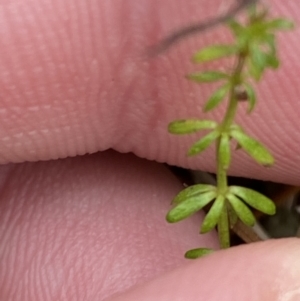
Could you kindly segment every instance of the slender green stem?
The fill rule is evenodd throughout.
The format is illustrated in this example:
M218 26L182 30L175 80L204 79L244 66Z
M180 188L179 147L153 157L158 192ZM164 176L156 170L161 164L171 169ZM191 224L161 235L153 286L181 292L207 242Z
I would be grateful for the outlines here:
M229 103L226 112L226 114L221 124L220 128L222 132L227 132L232 124L234 120L236 113L238 105L238 100L235 94L235 89L240 83L245 60L245 56L240 53L236 67L232 75L232 82L231 89L229 95ZM218 138L216 144L216 155L218 164L217 169L217 185L218 193L225 195L227 191L228 187L227 178L227 171L222 164L222 162L219 157L219 150L221 139L222 138ZM221 248L229 248L230 244L228 217L227 207L225 203L218 225L219 240L220 242Z
M241 77L245 62L245 56L244 54L240 54L238 58L238 61L235 69L232 75L232 82L231 89L229 95L229 103L226 111L226 115L225 115L223 120L221 126L222 131L227 131L233 122L235 117L238 105L238 101L236 97L235 92L236 87L240 84L241 80Z
M234 120L236 113L238 105L238 101L236 97L235 92L236 87L240 84L242 71L244 66L245 58L244 54L239 54L238 61L236 67L232 75L232 82L231 89L229 95L229 103L226 112L226 114L221 124L220 128L222 132L228 131L230 127ZM217 176L218 190L220 194L225 194L227 189L227 172L224 168L220 162L219 156L219 152L220 138L217 138L217 148L216 146L217 155L216 153L218 165L217 168Z
M217 175L216 173L217 179L217 188L219 193L221 194L225 194L227 190L227 172L223 165L222 166L221 161L219 158L219 152L220 142L220 138L218 138L216 144L216 148L217 166Z
M230 247L230 237L229 228L228 215L226 203L225 203L220 217L218 223L218 231L219 241L222 249L225 249Z

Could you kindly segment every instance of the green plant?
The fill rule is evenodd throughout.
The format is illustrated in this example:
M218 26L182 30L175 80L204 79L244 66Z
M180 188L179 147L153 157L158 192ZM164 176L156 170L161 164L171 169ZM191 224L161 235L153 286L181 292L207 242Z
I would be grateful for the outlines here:
M233 71L228 73L216 70L192 73L186 77L197 83L204 83L221 82L220 87L213 93L204 106L204 112L211 111L227 98L228 102L227 109L223 120L219 123L213 120L199 120L191 119L174 121L169 124L168 131L173 134L189 134L204 130L210 131L205 136L191 146L188 152L188 156L194 156L202 152L215 142L217 169L216 174L217 186L202 184L197 184L184 189L173 199L173 207L167 214L167 221L172 223L180 221L186 218L210 204L212 204L201 226L200 233L206 233L217 226L221 248L226 248L230 247L229 228L234 226L238 219L248 226L254 226L255 218L248 205L267 214L275 214L275 205L269 198L251 189L238 186L228 186L227 179L227 171L231 162L232 145L234 141L236 148L241 148L258 163L265 166L270 166L275 162L272 155L263 144L247 134L245 130L234 122L240 101L248 101L248 113L252 112L256 103L256 95L253 83L260 81L266 69L271 68L276 70L279 66L279 61L277 55L275 33L279 30L287 30L293 28L293 22L282 18L270 19L266 8L255 3L247 8L247 20L243 23L233 18L227 22L235 38L234 43L229 45L215 45L207 47L195 53L192 59L194 63L202 63L226 57L234 57L235 61ZM188 251L185 256L189 258L196 258L214 251L206 248L199 248Z

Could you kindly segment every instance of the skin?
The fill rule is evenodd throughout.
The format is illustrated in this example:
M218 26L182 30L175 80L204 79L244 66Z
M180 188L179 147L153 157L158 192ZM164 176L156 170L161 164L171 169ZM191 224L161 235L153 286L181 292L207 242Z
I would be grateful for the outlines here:
M214 152L208 151L196 159L185 158L186 149L197 137L172 137L166 131L167 123L175 119L189 117L202 117L200 108L211 92L211 86L197 86L186 81L182 76L194 68L188 59L195 49L216 41L227 41L231 38L223 29L217 28L202 35L191 37L156 58L144 57L144 51L174 30L208 16L213 16L220 7L219 1L203 1L203 9L198 0L154 0L89 0L85 1L63 0L1 0L0 5L0 67L1 94L0 103L0 177L0 299L9 301L62 300L187 300L299 300L300 243L293 239L264 242L223 251L198 261L188 262L181 257L185 250L201 245L217 248L216 234L197 235L202 214L175 225L164 223L164 215L170 207L170 200L181 188L181 184L164 166L146 159L210 171L214 170ZM283 61L280 71L267 74L259 87L259 105L250 118L242 106L238 119L252 135L264 142L276 156L276 165L270 169L262 169L239 151L235 156L231 174L300 185L298 146L300 142L298 114L300 109L298 85L300 44L297 30L279 36L279 54ZM299 7L296 0L285 2L273 0L271 13L289 17L299 23ZM218 119L223 115L221 108L210 117ZM135 154L120 154L129 151Z

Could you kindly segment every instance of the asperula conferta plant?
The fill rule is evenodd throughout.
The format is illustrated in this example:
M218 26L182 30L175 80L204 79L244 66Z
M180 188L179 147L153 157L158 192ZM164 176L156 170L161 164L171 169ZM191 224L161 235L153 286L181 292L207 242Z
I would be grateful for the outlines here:
M216 109L221 102L227 101L227 108L221 123L207 119L182 119L171 122L168 127L169 133L177 135L186 135L204 130L209 131L202 138L194 143L187 152L187 156L195 156L203 152L214 143L216 147L216 177L217 185L196 184L183 189L172 201L172 208L167 214L166 218L168 222L173 223L181 221L207 206L211 206L200 228L200 233L206 233L217 227L220 245L224 249L230 247L230 237L229 232L238 220L249 226L254 226L255 218L249 207L271 215L275 213L275 205L269 198L254 190L239 186L228 186L227 173L231 163L234 146L244 151L258 163L264 166L271 166L275 163L273 156L265 146L253 137L247 134L247 130L235 123L239 103L247 101L249 114L254 110L257 99L254 84L260 81L265 71L270 68L276 70L279 66L279 60L277 54L276 33L281 30L291 30L295 25L289 20L281 18L270 19L267 8L260 5L257 1L247 7L246 19L243 23L234 18L226 21L234 37L234 42L230 44L218 44L206 47L195 53L191 60L196 64L200 64L228 57L234 58L234 65L231 71L227 73L219 70L212 70L197 72L187 75L187 79L199 84L206 83L220 83L219 87L213 92L203 107L204 113ZM190 250L184 255L188 258L197 258L214 251L205 247Z

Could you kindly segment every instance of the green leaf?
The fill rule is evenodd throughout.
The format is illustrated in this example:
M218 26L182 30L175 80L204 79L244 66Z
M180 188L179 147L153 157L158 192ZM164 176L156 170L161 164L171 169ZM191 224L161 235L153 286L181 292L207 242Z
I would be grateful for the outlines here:
M185 258L190 259L197 259L197 258L205 256L210 254L214 252L214 250L213 249L205 248L196 248L198 249L193 249L186 252L185 254Z
M225 84L216 90L211 96L207 102L204 107L204 112L207 112L213 109L218 105L220 104L223 99L224 99L230 88L230 86L229 84Z
M238 220L238 217L235 211L230 203L227 203L227 204L228 217L230 226L232 229Z
M171 122L168 127L168 131L173 134L187 134L196 132L201 130L208 129L214 129L217 127L217 123L215 121L209 120L178 120Z
M233 194L240 198L249 205L258 210L266 214L272 215L275 213L276 209L275 204L268 198L262 194L254 190L248 188L237 186L230 186L229 189L229 194Z
M272 67L270 68L277 69L279 66L279 60L277 56L275 36L274 34L266 33L265 33L258 39L258 43L262 49L265 49L264 56L265 54L265 68L268 67Z
M192 146L189 150L188 152L188 156L192 156L200 153L210 146L214 140L215 141L220 135L220 133L218 130L214 130L205 136L194 144Z
M233 19L232 18L229 22L228 20L228 24L231 30L236 37L238 37L242 35L245 31L245 27L240 23Z
M244 129L242 127L237 124L234 123L230 125L230 130L236 130L241 131Z
M217 224L219 220L219 218L221 214L225 204L225 199L223 195L219 195L214 202L214 203L206 216L202 224L200 233L206 233L212 230Z
M267 166L274 164L274 158L270 152L258 141L245 134L243 131L239 130L233 130L231 131L230 132L230 136L235 139L238 143L254 160L260 164Z
M192 58L193 62L198 63L206 62L210 61L224 57L226 57L237 53L239 49L234 45L213 45L205 48L196 53Z
M256 94L254 89L249 83L245 83L244 85L248 98L249 104L248 113L251 113L253 110L255 106L256 102Z
M275 35L270 33L266 33L266 34L262 36L262 41L261 39L260 43L264 44L268 47L269 53L274 55L276 54L276 50Z
M274 69L278 69L279 65L280 65L279 60L276 55L270 55L272 54L266 56L266 62L267 66L272 68Z
M267 24L267 28L270 30L290 30L295 28L294 22L293 22L290 20L281 18L277 18L277 19L270 20Z
M237 35L236 40L236 44L238 48L240 53L248 53L249 43L251 43L252 37L248 27L246 27Z
M256 81L260 80L263 73L268 64L267 63L267 57L265 53L261 50L257 43L252 43L250 47L250 57L248 61L249 63L249 71L251 75Z
M218 160L224 169L228 169L228 168L230 164L231 158L230 139L229 135L227 133L223 133L221 136L219 148L218 153Z
M229 201L236 213L239 219L245 224L252 227L255 223L255 218L252 212L239 198L234 195L229 193L229 194L226 195L226 197Z
M172 204L178 204L187 199L193 197L199 197L199 195L205 192L212 191L216 191L216 187L212 185L204 184L195 184L184 189L180 192L177 195L174 199L173 198Z
M256 65L255 64L250 58L248 58L247 62L248 72L249 70L249 74L257 83L261 78L264 70L260 68Z
M182 220L188 217L196 212L200 210L210 202L216 197L216 192L214 191L210 191L202 194L196 197L192 197L185 200L180 203L168 212L166 218L169 223L174 223Z
M246 27L247 35L249 36L249 40L252 44L252 42L262 39L260 38L267 33L268 28L265 22L255 22L250 25Z
M229 76L226 73L217 71L207 71L203 72L198 72L187 75L187 78L196 82L205 83L215 82L221 80L228 79Z

